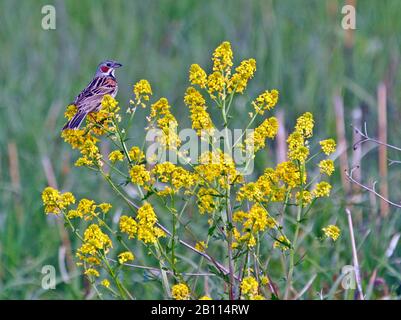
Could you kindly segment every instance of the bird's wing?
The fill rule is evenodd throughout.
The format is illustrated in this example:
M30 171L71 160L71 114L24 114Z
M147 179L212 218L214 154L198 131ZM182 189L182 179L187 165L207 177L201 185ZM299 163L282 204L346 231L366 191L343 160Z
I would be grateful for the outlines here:
M95 111L100 104L103 98L103 96L107 94L114 95L117 87L117 84L115 79L111 77L95 77L81 93L75 98L74 103L77 106L78 110L83 111L87 113Z

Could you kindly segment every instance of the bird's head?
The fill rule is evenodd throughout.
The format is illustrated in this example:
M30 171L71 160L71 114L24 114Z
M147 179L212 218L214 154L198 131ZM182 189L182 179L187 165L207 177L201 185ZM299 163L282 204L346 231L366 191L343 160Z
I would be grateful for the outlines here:
M98 65L98 67L95 76L108 76L110 75L114 77L114 73L116 68L118 68L122 66L122 64L112 60L107 60L102 62Z

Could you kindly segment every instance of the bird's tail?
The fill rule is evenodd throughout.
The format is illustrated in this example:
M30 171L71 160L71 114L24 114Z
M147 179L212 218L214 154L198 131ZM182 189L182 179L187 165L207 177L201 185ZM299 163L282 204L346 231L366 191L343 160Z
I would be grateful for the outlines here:
M78 129L85 118L87 114L86 112L82 111L78 111L71 120L67 122L64 126L62 130L69 129Z

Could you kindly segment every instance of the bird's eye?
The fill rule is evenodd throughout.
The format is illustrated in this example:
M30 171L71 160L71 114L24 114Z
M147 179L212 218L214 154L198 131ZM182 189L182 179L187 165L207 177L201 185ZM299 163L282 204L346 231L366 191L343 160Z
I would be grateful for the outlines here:
M109 63L106 64L108 65L106 66L111 67L111 64Z

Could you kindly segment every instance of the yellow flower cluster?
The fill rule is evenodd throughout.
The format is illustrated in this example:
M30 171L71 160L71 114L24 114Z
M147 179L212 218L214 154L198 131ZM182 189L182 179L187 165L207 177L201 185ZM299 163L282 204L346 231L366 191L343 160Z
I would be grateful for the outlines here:
M170 106L166 98L161 98L155 103L151 105L150 121L155 121L157 126L161 131L162 134L155 139L160 145L165 147L168 149L176 150L181 144L181 141L178 136L177 131L178 124L176 119L170 110Z
M327 155L329 155L335 152L336 148L336 144L334 140L335 139L328 139L326 140L320 141L320 144L323 152Z
M276 248L280 249L280 250L284 251L288 250L291 246L291 243L288 238L284 235L280 235L277 240L273 243L273 247Z
M299 148L293 149L288 153L288 157L292 160L297 160L303 163L305 162L309 155L309 148L306 146L300 146Z
M272 201L277 201L282 198L282 194L285 192L284 187L279 184L280 178L276 171L272 168L266 168L264 172L258 179L256 182L258 190L261 192L266 199L270 199ZM258 200L254 201L258 203Z
M207 75L205 71L197 64L192 64L190 68L189 75L189 80L192 85L197 85L201 88L205 88L207 83Z
M68 211L67 216L69 219L78 218L83 218L87 221L99 216L100 212L96 212L96 209L100 209L102 213L106 213L112 208L111 204L107 203L102 203L98 205L96 205L95 201L87 199L86 200L85 198L80 200L76 209L70 210Z
M212 99L215 99L216 97L215 93L219 93L222 99L225 99L225 95L223 93L226 84L226 80L222 74L223 73L219 72L216 71L211 74L208 77L207 85L209 94Z
M240 183L243 181L243 177L237 170L234 162L230 155L224 153L219 149L212 152L205 152L199 156L199 164L195 168L195 173L199 176L198 183L201 185L208 185L215 182L224 189L227 188L228 184L236 183Z
M198 190L197 197L198 201L197 201L199 212L200 214L204 214L205 212L209 213L213 213L214 210L216 206L216 195L220 195L219 194L215 189L211 188L206 188L202 187Z
M228 91L228 93L230 93L234 91L239 93L243 93L246 87L249 80L252 79L256 70L256 60L254 59L249 59L247 60L243 60L240 64L235 70L236 71L233 75L230 80Z
M253 247L257 244L256 239L254 234L248 231L245 232L241 234L241 233L238 229L234 227L233 232L233 236L235 241L232 244L232 248L235 249L241 249L244 247L241 245L246 245L249 249Z
M257 233L263 231L267 228L273 229L277 226L277 222L269 214L260 204L254 204L248 212L240 211L235 212L233 216L233 221L241 224L244 231L243 235L236 227L234 230L234 237L237 241L233 243L233 248L237 248L241 243L245 243L248 247L252 247L256 245L256 237Z
M306 182L306 172L304 172L301 179L301 174L298 167L292 161L286 161L277 165L275 170L271 168L267 168L262 176L260 176L256 182L249 182L241 187L237 194L237 200L241 201L246 200L256 202L284 201L286 192Z
M132 252L128 251L127 251L120 253L118 256L118 260L120 264L124 264L126 262L134 260L134 256Z
M297 119L295 129L295 131L300 133L301 134L306 138L308 138L312 137L313 133L314 121L313 116L310 112L306 112L301 116Z
M285 186L280 185L280 179L287 184L296 185L300 182L299 173L297 176L298 169L291 163L282 163L277 166L276 170L271 168L267 168L262 176L260 176L256 182L250 182L242 186L237 193L237 200L241 201L246 200L256 202L282 201L284 199L286 190Z
M279 93L277 90L274 89L269 92L268 90L267 90L258 96L252 103L256 113L263 115L266 110L270 110L274 108L278 101Z
M46 214L52 213L55 214L60 214L61 210L65 210L70 205L75 203L75 197L71 192L61 193L57 190L51 187L46 187L42 193L42 199L44 206L44 210Z
M294 188L306 182L306 178L307 178L306 172L304 172L301 176L301 173L298 166L292 162L291 161L287 161L277 165L276 169L276 173L279 178L284 184L288 186L289 189ZM301 178L302 175L302 180Z
M146 101L148 101L150 97L151 94L152 96L152 91L150 83L147 80L143 79L142 79L134 85L133 91L135 95L135 98L137 102L137 104L141 103L141 101L142 99ZM145 107L145 104L142 103L142 107Z
M76 166L101 166L101 159L102 157L97 146L98 138L95 137L103 134L107 131L111 132L114 131L114 126L113 122L115 118L119 118L117 113L119 109L117 101L109 95L105 95L102 100L100 111L88 114L87 119L87 126L80 129L69 129L63 130L61 135L65 142L69 143L73 149L80 149L81 156L75 163ZM78 109L74 106L69 106L64 116L68 119L71 119Z
M69 105L69 107L68 105L64 114L64 116L68 121L71 120L76 113L77 111L77 107L74 105Z
M98 146L91 140L87 140L84 144L82 148L80 148L81 153L82 157L81 157L76 161L75 165L79 167L80 166L84 166L101 165L100 159L102 158L101 154L100 154Z
M296 199L296 204L299 205L303 204L301 205L304 207L308 205L312 202L313 198L311 192L305 190L301 192L297 192L295 197Z
M108 159L113 163L115 163L117 161L123 161L124 159L124 153L120 150L114 150L109 154Z
M152 206L148 203L145 203L142 207L138 209L136 220L130 217L126 216L121 216L119 225L121 232L128 234L129 238L137 237L137 238L145 243L156 243L157 239L160 237L166 236L165 235L164 231L154 225L157 223L157 218Z
M201 252L205 252L205 250L206 250L208 246L207 245L204 241L199 241L201 242L197 242L195 246L195 249Z
M215 100L218 96L221 100L225 100L228 94L243 93L250 79L252 79L256 70L256 63L255 59L247 59L242 61L239 66L236 67L235 72L231 78L231 68L233 65L233 54L230 42L222 42L215 50L212 57L213 65L212 71L209 75L197 64L192 64L189 71L189 80L192 85L197 85L201 88L207 90L211 98Z
M251 299L255 296L258 295L258 291L259 287L257 280L253 277L251 276L247 276L242 279L240 287L241 289L241 293Z
M332 160L328 159L324 160L322 160L318 165L322 174L326 174L329 176L331 176L335 169L334 167L334 163Z
M145 155L144 154L140 148L136 146L133 146L128 152L131 161L132 161L136 163L140 163L141 162L145 159Z
M109 280L105 279L101 281L100 284L106 288L109 288L110 287L110 283Z
M192 128L196 130L198 135L201 136L202 132L203 131L209 135L212 135L214 131L214 127L213 123L209 114L206 110L206 104L205 100L199 91L192 87L189 87L186 92L184 99L185 104L188 105L191 114Z
M103 98L101 103L101 107L99 111L95 113L103 113L103 116L107 116L107 118L108 118L115 115L115 113L119 111L118 101L110 95L106 94Z
M137 222L131 217L123 215L120 219L119 224L120 231L127 234L129 239L134 238L136 234L138 229Z
M173 285L171 290L171 294L174 299L177 300L188 300L190 296L190 291L188 286L184 283L178 283L180 284Z
M169 183L173 188L172 190L170 187L171 192L176 193L182 188L189 189L195 184L196 179L194 175L190 172L181 167L175 165L170 162L158 163L152 170L151 173L154 174L158 181L165 183Z
M87 133L85 129L77 129L73 130L67 129L63 131L61 135L65 142L66 142L71 145L72 149L79 149L83 146L85 142L89 140L95 143L99 140L98 139Z
M121 120L118 112L120 109L117 101L113 97L109 95L105 95L102 100L101 107L99 111L88 114L87 121L88 125L86 129L90 129L89 133L92 133L99 136L104 134L107 132L114 132L115 130L114 121L118 121Z
M100 250L106 254L112 246L112 242L108 235L102 232L101 228L96 224L92 224L85 230L83 238L84 241L82 245L78 250L76 256L81 260L85 261L90 264L95 265L100 264L99 255Z
M89 268L85 270L84 274L90 276L99 277L100 275L98 271L99 270L97 270L93 268Z
M135 165L130 168L129 173L131 180L132 183L137 184L141 186L146 186L147 182L151 181L150 172L146 169L144 164L140 164L142 165Z
M294 133L290 134L287 140L288 146L288 157L290 160L297 161L304 163L309 155L309 148L307 147L305 139L312 137L314 124L313 115L307 112L298 118L296 123Z
M233 64L232 60L233 58L233 53L231 48L231 44L229 42L225 41L216 48L213 54L212 60L213 62L213 71L215 72L224 73L229 72Z
M234 222L241 222L243 225L243 227L255 233L261 231L265 231L266 227L271 228L276 228L277 222L269 214L260 204L254 204L249 211L250 212L239 211L234 214L233 219Z
M332 189L331 185L327 182L323 181L317 184L315 188L312 192L315 197L327 197L330 195L331 187Z
M279 126L277 118L273 117L264 120L262 124L257 127L245 140L246 150L252 153L256 152L261 149L265 148L265 142L267 138L273 139L277 134Z
M265 194L261 189L261 187L258 180L257 182L250 182L246 184L243 185L239 190L237 194L237 200L241 201L246 199L247 200L255 202L259 202L262 201ZM265 190L267 194L270 194L271 189L271 185L269 181L263 181L263 185L265 186ZM267 182L266 186L265 182Z
M160 228L153 226L157 223L157 218L155 213L152 207L149 203L145 203L138 211L137 217L138 225L137 237L145 243L156 243L157 238L165 236L165 233Z
M335 241L338 239L341 233L340 227L339 229L336 225L328 225L328 226L322 229L325 234L327 237L332 239Z

